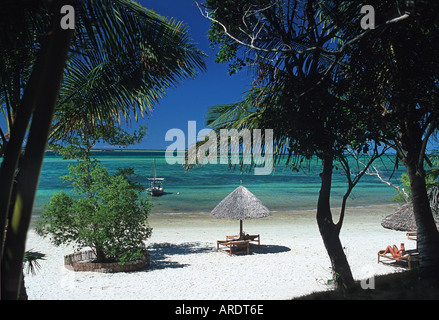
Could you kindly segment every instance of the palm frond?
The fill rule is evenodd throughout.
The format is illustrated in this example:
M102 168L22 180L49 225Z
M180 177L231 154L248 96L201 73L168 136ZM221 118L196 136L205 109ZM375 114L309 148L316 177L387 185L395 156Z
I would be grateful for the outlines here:
M41 266L38 261L39 260L44 260L46 255L42 253L31 250L29 250L24 253L24 258L23 260L24 264L27 264L27 274L30 274L35 275L37 270L41 268Z
M123 117L128 123L132 118L137 119L151 113L152 109L165 94L169 88L177 86L184 79L193 77L200 71L205 70L204 54L192 43L186 25L175 20L168 20L132 1L126 0L110 1L97 5L95 1L88 0L78 3L78 20L72 52L62 85L58 110L56 116L57 120L52 137L70 133L76 121L89 121L92 127L98 122L105 123L115 118L119 123Z

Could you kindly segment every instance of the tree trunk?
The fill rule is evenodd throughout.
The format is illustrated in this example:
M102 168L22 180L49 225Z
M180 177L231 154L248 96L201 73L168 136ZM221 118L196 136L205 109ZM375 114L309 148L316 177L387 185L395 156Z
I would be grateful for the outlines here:
M103 263L107 262L107 257L103 250L99 248L95 248L96 258L96 262Z
M31 217L33 204L38 184L43 159L55 107L63 74L68 51L70 46L70 40L73 34L73 30L62 30L60 26L61 17L59 12L62 4L67 2L60 0L54 3L55 15L53 22L53 30L47 34L47 38L42 45L41 52L38 56L36 64L40 64L45 67L32 72L42 72L42 87L40 92L36 92L36 104L25 152L21 168L19 181L17 181L17 196L14 206L12 218L9 223L1 261L1 299L18 299L22 281L22 267L25 248L26 237Z
M345 254L339 237L340 227L334 224L330 207L330 197L332 176L333 164L333 156L331 155L323 158L323 171L320 178L322 179L317 208L317 221L320 233L326 249L330 258L332 267L335 274L337 284L341 290L350 290L355 284L350 267Z
M21 287L19 293L18 300L28 300L28 297L25 285L25 281L24 272L22 272L22 276Z
M408 176L409 176L412 193L415 219L417 227L417 234L418 248L420 255L420 265L421 273L426 277L434 277L438 278L439 262L439 234L433 217L426 190L425 175L423 168L418 168L414 162L407 162L406 165Z

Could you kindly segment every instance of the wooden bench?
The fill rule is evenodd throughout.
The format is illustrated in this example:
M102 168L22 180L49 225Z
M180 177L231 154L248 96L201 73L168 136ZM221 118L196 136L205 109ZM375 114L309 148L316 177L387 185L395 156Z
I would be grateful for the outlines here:
M217 249L220 250L227 252L231 255L233 254L231 253L240 254L249 254L249 247L250 241L246 240L233 240L231 241L227 240L217 240Z

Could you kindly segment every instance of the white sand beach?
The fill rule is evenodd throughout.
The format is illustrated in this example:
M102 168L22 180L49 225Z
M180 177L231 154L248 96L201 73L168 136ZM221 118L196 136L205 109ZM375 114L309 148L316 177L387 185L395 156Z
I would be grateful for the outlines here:
M207 214L151 215L149 220L154 233L147 243L151 257L151 266L146 270L128 273L117 273L73 272L64 268L64 255L75 252L72 247L54 247L48 239L39 237L33 230L29 231L26 248L41 252L47 255L36 275L26 275L25 282L29 299L98 299L102 300L121 299L159 299L163 300L198 299L247 299L252 300L289 299L314 292L330 289L325 283L332 278L329 259L320 236L315 218L315 210L309 211L275 212L271 217L244 221L244 230L251 234L260 234L261 246L253 249L250 255L231 256L216 250L216 240L238 232L239 221L223 219L213 219ZM376 275L398 272L402 269L377 263L377 252L390 244L405 243L407 249L414 248L416 244L406 238L406 233L384 229L380 224L382 219L396 209L395 205L352 208L348 209L341 233L341 239L355 279L368 278L372 273Z

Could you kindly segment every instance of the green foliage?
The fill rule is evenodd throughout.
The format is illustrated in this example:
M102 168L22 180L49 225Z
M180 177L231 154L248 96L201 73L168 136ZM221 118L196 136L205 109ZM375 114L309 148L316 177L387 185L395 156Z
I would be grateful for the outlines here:
M437 187L438 187L439 182L438 182L437 178L433 172L436 172L437 169L433 169L429 171L428 171L426 176L425 179L427 190ZM398 179L400 182L401 188L403 188L407 194L409 198L407 200L412 201L412 194L409 176L405 173L403 173L400 179ZM399 203L406 203L406 197L401 193L398 193L392 200Z
M55 136L49 141L49 146L51 150L59 154L65 159L89 159L91 155L92 149L98 143L102 142L112 146L117 146L118 148L122 148L141 142L146 133L147 125L141 126L131 134L112 123L101 124L91 127L87 121L83 121L82 125L78 125L76 128L76 134L65 135L59 138Z
M435 148L432 152L429 156L429 157L431 164L431 168L426 172L427 178L431 178L430 187L439 187L439 149Z
M410 185L410 181L408 175L405 173L404 172L399 180L398 178L399 182L400 180L401 188L403 188L409 197L409 199L406 199L406 196L404 194L400 193L397 194L397 195L391 200L402 204L406 203L406 200L409 200L411 201L412 197L411 189Z
M146 132L146 126L141 126L137 132L129 133L117 127L104 124L92 126L84 120L83 125L76 127L77 135L66 135L60 140L56 140L51 143L51 148L67 159L79 159L75 165L69 164L69 175L61 177L64 182L72 183L74 195L69 195L62 191L53 195L42 216L42 220L37 229L41 235L51 235L52 242L56 245L73 243L80 247L89 247L94 250L99 261L118 261L122 263L138 259L142 255L144 248L143 241L150 237L152 229L148 227L147 219L150 206L146 199L139 197L143 187L131 179L135 174L133 168L120 168L113 176L96 159L92 158L93 147L99 142L103 141L108 144L123 147L136 143L142 140Z
M50 235L53 243L57 245L74 243L79 247L90 247L101 261L118 261L122 263L138 259L142 254L145 247L143 241L150 237L152 230L148 225L147 220L150 206L146 199L141 198L138 193L124 176L120 174L112 175L95 160L83 160L74 166L69 166L70 174L62 179L72 182L77 197L69 195L62 191L53 196L41 216L42 220L38 225L37 230L40 235Z
M140 192L144 190L144 187L138 182L133 179L137 177L137 175L134 171L134 168L130 167L131 168L118 168L117 171L116 175L120 175L124 177L130 184L134 189Z

